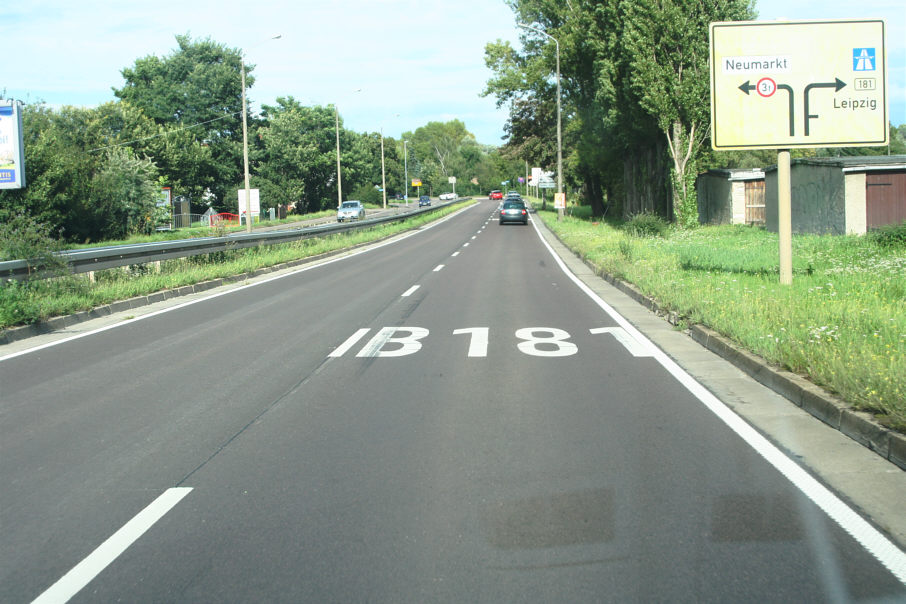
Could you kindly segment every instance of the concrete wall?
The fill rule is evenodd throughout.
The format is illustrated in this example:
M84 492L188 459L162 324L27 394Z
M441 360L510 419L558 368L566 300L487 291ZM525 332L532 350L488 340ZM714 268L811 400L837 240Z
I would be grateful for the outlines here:
M732 214L731 219L732 224L746 224L746 181L732 181L731 210Z
M792 231L796 233L835 234L847 233L846 214L845 181L842 169L838 166L820 166L804 164L794 164L791 169L791 209ZM765 206L766 229L770 231L778 232L777 170L773 169L766 173ZM863 185L862 202L862 221L865 221L864 187Z
M845 226L847 234L866 234L867 228L866 173L845 173Z
M720 171L716 170L698 175L696 183L700 224L745 224L746 210L746 200L745 196L746 180L753 180L749 176L752 171L742 171L746 176L740 178L739 173L731 170ZM756 180L762 179L760 171Z
M699 176L696 183L696 188L698 200L699 224L730 224L733 220L734 208L732 207L733 185L738 184L728 181L726 176L716 174L706 173Z

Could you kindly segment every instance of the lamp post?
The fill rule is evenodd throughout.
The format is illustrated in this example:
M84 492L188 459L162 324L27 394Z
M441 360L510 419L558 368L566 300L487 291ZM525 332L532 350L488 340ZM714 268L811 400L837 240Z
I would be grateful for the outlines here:
M250 199L250 183L248 153L247 114L246 79L244 63L244 52L240 57L242 97L242 111L243 145L244 177L246 214L247 232L251 234L253 220ZM283 34L278 34L268 39L272 40L281 38Z
M338 106L335 103L336 133L336 155L337 173L338 195L338 210L342 205L342 195L341 172L340 147L339 132Z
M336 143L337 182L338 186L338 210L342 205L342 196L341 173L340 143L339 130L339 123L338 104L335 103ZM361 88L354 91L352 92L360 92Z
M408 179L407 156L407 145L408 141L404 139L404 189L405 191L404 198L406 206L408 206L408 195L409 183Z
M558 193L561 197L563 193L562 180L562 144L561 109L560 66L560 58L559 43L556 38L541 30L533 26L517 23L519 27L531 30L555 42L556 48L556 73L557 95L557 151ZM561 220L563 213L563 207L558 208L558 220Z
M382 178L382 185L383 207L386 211L387 205L386 181L385 174L384 142L383 132L383 128L381 128L381 156Z

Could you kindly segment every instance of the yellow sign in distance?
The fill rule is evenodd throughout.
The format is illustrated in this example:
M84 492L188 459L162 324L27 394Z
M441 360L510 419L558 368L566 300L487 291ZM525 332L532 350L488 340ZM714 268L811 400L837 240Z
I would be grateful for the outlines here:
M411 181L411 186L414 187L421 187L422 183L421 179L415 178L414 177Z
M888 118L885 21L875 20L854 20L751 22L723 22L710 24L711 123L712 147L716 150L751 149L777 149L852 146L879 146L888 144Z
M555 209L566 209L566 193L554 193L554 203Z

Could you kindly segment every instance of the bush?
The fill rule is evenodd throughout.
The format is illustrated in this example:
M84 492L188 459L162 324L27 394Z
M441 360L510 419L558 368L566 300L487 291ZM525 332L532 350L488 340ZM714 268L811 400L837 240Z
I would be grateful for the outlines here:
M886 249L901 248L906 248L906 221L902 222L904 223L887 225L881 227L868 233L869 239L878 246Z
M351 196L346 197L347 200L358 200L365 204L378 205L382 205L383 201L383 193L377 189L372 185L365 184L358 187L353 191Z
M652 213L647 212L643 212L633 216L623 225L623 229L627 234L637 237L665 237L669 229L669 224L662 218Z
M28 216L20 214L12 217L9 221L0 224L0 260L28 260L30 270L39 267L57 274L65 273L68 265L54 253L62 249L62 243L52 236L50 227Z

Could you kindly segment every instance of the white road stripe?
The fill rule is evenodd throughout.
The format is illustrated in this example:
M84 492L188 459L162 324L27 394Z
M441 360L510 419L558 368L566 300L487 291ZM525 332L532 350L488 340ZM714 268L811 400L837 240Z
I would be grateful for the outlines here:
M401 297L408 297L412 295L417 289L419 289L420 285L414 285L401 295L403 296Z
M441 264L442 265L439 265L433 269L433 272L438 272L445 268L445 265Z
M460 253L459 251L455 252L451 255L453 257L457 257Z
M690 392L759 454L779 471L841 527L854 538L899 580L906 585L906 554L829 490L788 457L703 386L571 272L541 234L538 226L534 225L537 234L563 272L589 297L643 347L652 351L652 356Z
M620 327L604 327L589 329L592 334L610 333L619 342L635 357L648 357L652 356L652 350L635 340L627 331Z
M63 603L70 599L99 574L123 552L190 492L192 488L183 487L168 489L97 548L86 558L71 570L47 590L34 600L33 604Z
M340 346L328 355L328 357L341 357L350 349L365 335L371 330L367 328L360 328Z

